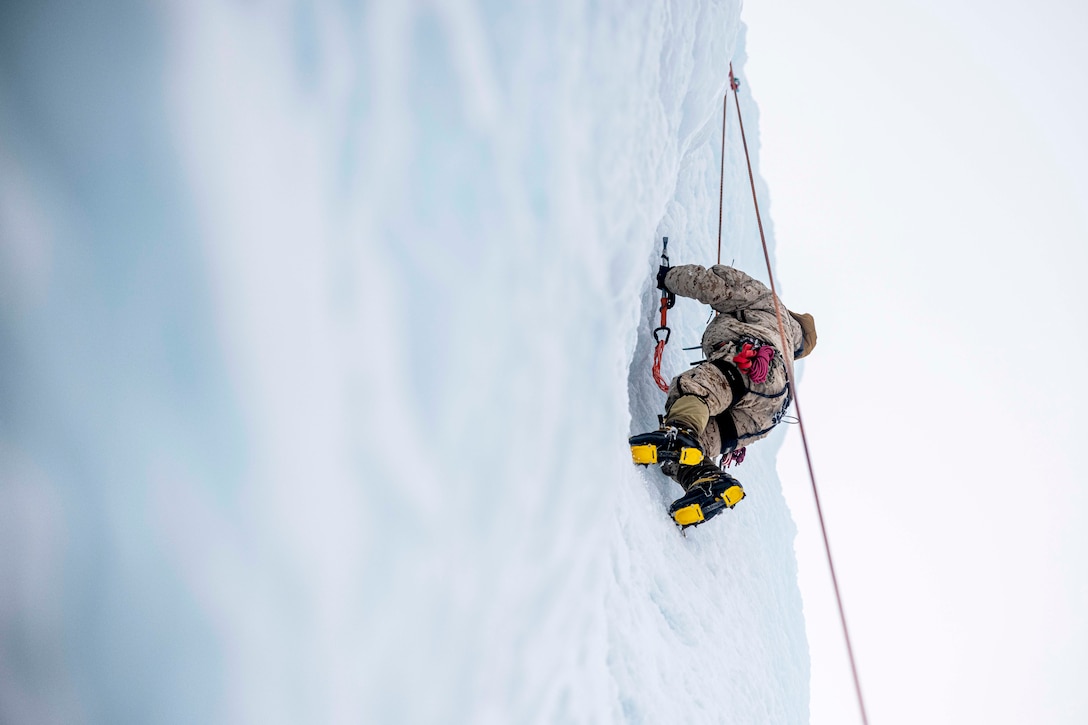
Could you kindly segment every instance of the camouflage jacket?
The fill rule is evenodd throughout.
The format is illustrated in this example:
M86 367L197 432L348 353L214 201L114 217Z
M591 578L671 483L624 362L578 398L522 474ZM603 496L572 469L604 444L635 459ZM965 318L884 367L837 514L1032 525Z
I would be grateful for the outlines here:
M710 306L719 313L711 320L703 334L701 348L708 361L721 365L731 363L746 342L756 348L769 345L775 350L765 382L756 383L746 376L742 376L746 391L732 402L728 409L717 417L722 433L722 447L725 451L744 446L763 438L780 422L791 402L787 379L786 355L791 363L802 351L802 328L780 301L787 341L785 347L781 343L772 292L765 285L739 270L723 265L716 265L708 269L698 265L684 265L671 268L665 279L666 288L677 295L692 298ZM729 441L729 427L735 431L736 439Z

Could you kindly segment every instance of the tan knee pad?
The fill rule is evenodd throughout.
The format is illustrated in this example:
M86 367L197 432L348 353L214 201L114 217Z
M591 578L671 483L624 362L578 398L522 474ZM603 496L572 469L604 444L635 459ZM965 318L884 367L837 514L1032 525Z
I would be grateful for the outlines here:
M674 401L667 411L666 420L671 423L685 426L693 430L697 433L701 433L705 430L710 418L710 413L707 404L693 395L683 395Z

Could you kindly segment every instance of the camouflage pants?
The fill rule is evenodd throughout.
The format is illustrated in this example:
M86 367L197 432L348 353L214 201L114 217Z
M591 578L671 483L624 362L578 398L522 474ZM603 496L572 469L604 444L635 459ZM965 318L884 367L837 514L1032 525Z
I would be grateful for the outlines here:
M725 373L718 366L711 362L703 362L672 379L666 405L666 417L676 400L685 395L695 396L706 404L710 414L709 422L699 436L704 452L709 456L715 456L722 452L723 432L720 425L728 415L727 411L735 402L734 389ZM735 439L735 428L728 422L727 443Z

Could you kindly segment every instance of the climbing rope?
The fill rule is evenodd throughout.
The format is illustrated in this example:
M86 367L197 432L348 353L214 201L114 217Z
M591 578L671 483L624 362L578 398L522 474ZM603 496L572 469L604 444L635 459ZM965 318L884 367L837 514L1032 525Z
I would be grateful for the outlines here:
M824 518L798 396L794 380L794 371L791 358L786 356L788 379L801 437L829 568L850 664L856 694L863 724L868 725L868 720L852 645ZM729 76L737 110L738 121L746 159L753 200L776 313L777 322L784 350L788 350L782 313L776 290L767 243L761 219L749 152L745 136L738 95L739 82L734 76L731 63Z
M721 265L721 250L723 207L724 183L724 166L726 129L728 92L723 97L723 116L721 149L722 147L720 175L719 208L718 242L717 251L717 264Z

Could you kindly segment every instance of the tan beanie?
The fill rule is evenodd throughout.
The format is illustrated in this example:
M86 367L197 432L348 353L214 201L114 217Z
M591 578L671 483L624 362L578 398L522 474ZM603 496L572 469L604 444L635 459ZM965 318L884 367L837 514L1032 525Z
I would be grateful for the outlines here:
M817 335L813 316L806 313L795 313L791 311L788 313L801 325L803 333L802 352L797 356L797 360L803 358L810 354L816 345L817 339Z

